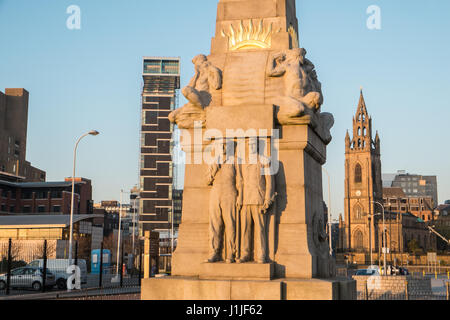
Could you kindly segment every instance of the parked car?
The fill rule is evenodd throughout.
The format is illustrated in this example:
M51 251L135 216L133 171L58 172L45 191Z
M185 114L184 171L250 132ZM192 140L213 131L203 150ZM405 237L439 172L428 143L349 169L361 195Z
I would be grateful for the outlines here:
M43 268L27 266L11 270L10 284L11 288L28 288L32 289L36 291L41 291L43 284ZM56 285L55 276L51 271L47 269L46 275L45 286L51 288ZM7 285L7 274L2 274L0 277L0 290L5 290Z
M369 276L379 275L379 273L378 269L359 269L361 270L357 270L356 275Z
M70 275L71 274L67 274L67 269L70 265L69 263L69 259L47 259L47 267L51 272L55 274L56 280L56 284L59 290L63 290L67 288L67 280ZM82 259L78 259L77 264L80 269L81 273L81 280L82 285L87 283L87 271L86 260ZM39 259L31 262L28 266L37 267L43 267L43 259Z
M403 267L399 267L400 273L400 275L409 275L409 272L407 268Z

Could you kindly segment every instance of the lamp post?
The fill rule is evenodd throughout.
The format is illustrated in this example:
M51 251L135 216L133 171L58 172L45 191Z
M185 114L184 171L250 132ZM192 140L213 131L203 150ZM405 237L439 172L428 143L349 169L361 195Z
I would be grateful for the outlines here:
M119 273L119 260L120 252L121 234L121 222L123 197L123 190L121 190L120 200L119 209L119 218L118 237L117 247L116 264L116 278L118 281ZM121 266L120 266L121 268L123 267Z
M373 263L373 258L372 241L372 224L371 222L372 216L374 220L373 220L375 223L375 216L379 215L381 214L374 214L376 213L370 214L369 212L368 216L369 226L369 241L370 259L370 264L372 267Z
M135 252L135 233L136 215L137 212L136 207L137 207L136 204L138 199L140 199L140 197L138 195L135 199L134 197L134 205L133 212L132 225L133 223L132 231L133 235L132 236L132 250L133 258L134 260Z
M387 245L386 236L385 222L384 205L379 202L375 201L371 201L372 203L380 205L382 209L383 225L383 241L384 247L383 247L384 265L384 274L385 276L387 271L386 266L386 243Z
M82 135L77 141L75 145L73 159L72 185L71 200L70 222L69 241L69 260L71 265L72 263L72 252L73 232L73 222L74 200L74 192L76 164L76 154L78 146L81 140L85 137L89 135L95 136L99 135L99 131L93 130Z
M332 241L331 222L331 191L330 193L331 187L330 180L330 176L328 172L325 168L322 167L323 171L326 173L328 180L328 207L329 205L328 212L328 219L329 247L329 251L331 257L333 253L332 245Z

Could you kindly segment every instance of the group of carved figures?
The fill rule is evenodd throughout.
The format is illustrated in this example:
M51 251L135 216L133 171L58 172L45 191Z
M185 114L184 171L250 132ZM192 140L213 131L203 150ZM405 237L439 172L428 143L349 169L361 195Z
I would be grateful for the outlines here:
M275 198L273 177L268 171L268 166L261 163L253 164L237 164L227 157L226 144L224 144L224 152L222 160L208 167L208 184L212 186L210 196L209 210L210 218L210 245L211 253L207 261L211 263L222 261L222 250L225 246L225 262L230 263L244 263L254 260L260 263L266 263L268 258L267 251L268 241L266 220L269 209ZM305 116L316 117L321 124L325 144L331 141L330 130L334 123L334 117L329 113L320 112L323 99L321 87L313 63L306 58L306 49L298 48L279 52L272 52L269 61L265 76L271 78L284 77L284 90L276 99L276 119L280 125L296 124L299 119ZM194 128L195 122L200 121L204 126L206 119L205 109L211 105L213 90L222 90L223 72L211 63L205 55L198 55L192 61L195 66L195 75L182 91L189 103L169 114L170 121L182 129ZM257 153L257 142L250 139L249 148L251 152ZM318 242L323 242L321 237L317 235Z
M234 152L227 152L227 143L223 143L223 152L212 165L209 165L207 172L207 183L212 186L210 193L209 212L210 222L209 226L210 256L206 262L212 263L222 261L222 251L225 246L225 263L242 263L249 262L254 260L259 263L266 263L268 258L267 251L267 214L275 199L273 175L270 174L269 161L258 161L252 164L240 164L232 157L228 155ZM250 155L256 155L258 151L257 139L249 139L249 146Z
M311 61L306 58L306 50L302 48L283 51L276 53L272 53L270 60L270 65L267 71L266 77L284 77L284 85L285 91L277 99L277 119L280 124L290 124L291 120L307 115L312 115L318 112L323 102L323 97L320 83L317 77L314 65ZM190 82L182 91L183 94L189 102L181 108L174 111L168 117L173 123L177 123L180 128L193 128L194 121L205 121L204 109L209 106L212 100L211 90L220 90L222 87L222 82L223 78L222 71L211 63L206 56L201 54L195 57L192 61L195 67L195 75ZM332 116L324 112L321 116L328 128L328 123L332 122Z

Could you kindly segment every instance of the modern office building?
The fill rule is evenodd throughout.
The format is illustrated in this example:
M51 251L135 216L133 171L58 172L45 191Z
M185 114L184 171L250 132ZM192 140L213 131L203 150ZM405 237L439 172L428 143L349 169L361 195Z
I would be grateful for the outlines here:
M0 173L8 174L17 176L21 181L31 181L36 182L41 181L45 181L46 173L41 170L31 166L30 162L26 161L27 126L28 124L28 109L29 93L23 88L10 89L6 88L5 93L0 92Z
M140 176L140 202L139 206L140 212L140 234L143 235L145 231L157 231L164 234L170 233L172 226L173 190L173 171L172 152L173 144L172 139L173 127L168 118L169 113L177 107L178 95L178 89L180 89L180 59L163 57L143 57L143 80L141 126L141 153Z
M390 187L401 188L407 197L431 197L433 200L433 209L439 204L438 200L437 181L437 176L426 176L415 174L410 174L403 171L398 171Z

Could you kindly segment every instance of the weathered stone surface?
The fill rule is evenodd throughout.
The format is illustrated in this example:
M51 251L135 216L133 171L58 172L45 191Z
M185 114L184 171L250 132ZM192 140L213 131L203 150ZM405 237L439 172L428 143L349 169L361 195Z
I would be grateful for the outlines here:
M306 51L298 48L297 23L294 0L219 0L215 37L212 41L211 55L195 57L196 74L184 92L189 101L186 115L190 121L182 135L182 146L188 160L185 170L185 189L183 197L183 210L177 248L173 256L171 279L145 279L142 290L142 299L192 299L196 300L265 299L354 299L355 281L330 280L334 275L334 263L330 257L325 231L322 186L322 166L326 160L326 146L331 140L330 130L333 124L332 114L321 113L322 97L320 85L313 64L305 57ZM225 134L227 129L235 130L262 129L270 132L264 134L256 133L258 139L269 143L270 165L277 165L273 172L267 173L268 164L259 158L255 168L241 164L234 166L228 156L219 150L226 162L206 164L203 152L217 141L204 139L203 134L212 129ZM245 141L246 154L255 154L262 151L251 138L256 134L245 134L238 139ZM192 120L200 119L201 130L193 130ZM242 264L234 264L235 257L232 251L236 251L236 256ZM271 135L272 128L278 130L279 135ZM193 106L200 114L190 113ZM245 197L246 191L256 196ZM264 264L269 257L274 263ZM257 260L259 264L245 262ZM225 232L220 218L224 219ZM204 263L205 259L216 263ZM238 172L243 175L241 183ZM226 259L227 263L217 262Z
M203 263L201 266L201 270L200 279L232 280L271 280L274 278L275 264L273 263L262 264L254 263L235 264L217 263L214 264L210 263Z
M141 294L141 300L356 300L356 281L352 280L320 280L316 279L300 280L283 279L268 281L244 280L240 281L232 280L203 280L193 277L170 277L166 278L157 278L143 279L143 284Z
M268 136L271 136L274 128L274 105L238 105L236 106L221 106L208 108L206 112L206 129L218 130L225 137L229 136L231 138L247 138L251 136L258 137L265 131Z

